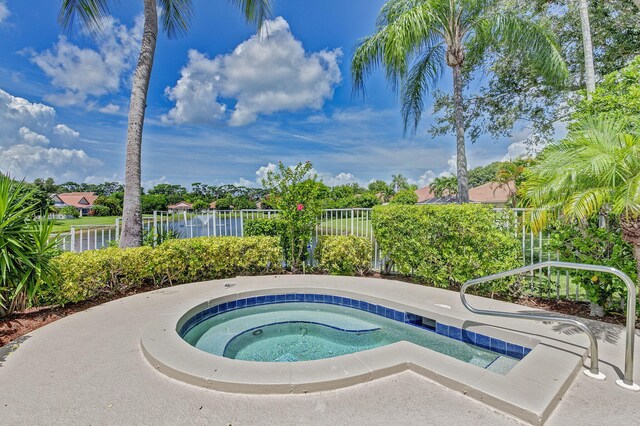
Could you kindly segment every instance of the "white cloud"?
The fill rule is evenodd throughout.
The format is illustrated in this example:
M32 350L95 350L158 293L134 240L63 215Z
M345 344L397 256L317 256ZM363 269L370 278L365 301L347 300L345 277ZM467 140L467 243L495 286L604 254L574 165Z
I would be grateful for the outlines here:
M19 134L22 139L27 143L31 145L43 144L44 145L49 144L49 139L45 136L37 133L28 128L23 126L19 130Z
M59 135L71 138L78 138L80 135L80 133L63 124L57 124L54 129L54 133Z
M55 124L55 111L52 107L37 103L32 103L25 99L14 96L0 89L0 153L0 171L19 179L26 178L30 180L39 177L53 177L56 181L75 180L81 180L96 168L102 165L101 161L91 157L84 150L60 148L55 145L63 142L76 132L64 124Z
M142 187L147 190L151 189L159 184L165 184L170 183L167 178L166 176L161 176L160 178L147 180L142 182Z
M120 111L120 106L116 105L112 103L109 103L103 107L99 108L99 111L103 113L110 114L114 114Z
M30 180L39 177L52 177L59 181L74 180L86 174L90 170L103 164L98 160L91 158L82 150L69 149L49 148L24 144L3 147L3 154L0 158L0 169L17 178L25 177Z
M2 23L10 14L10 13L4 1L0 1L0 23Z
M118 92L128 78L125 73L133 68L139 51L143 25L142 19L138 18L133 28L128 28L112 17L105 20L103 30L96 37L97 50L77 46L69 42L65 37L61 36L54 47L39 53L33 53L31 59L51 80L52 85L64 91L49 95L44 99L56 105L66 106L84 103L88 97L97 97L110 93Z
M269 162L267 166L262 166L255 172L256 176L256 182L260 184L262 184L262 182L267 176L269 172L272 172L277 170L277 165Z
M255 121L260 114L268 114L280 111L295 111L305 109L320 109L326 100L332 98L335 86L342 80L338 63L342 53L340 49L307 53L300 42L293 37L288 24L281 16L273 20L267 22L261 33L240 44L231 54L220 55L211 60L196 50L189 51L189 61L181 72L181 77L174 87L169 87L164 91L176 105L162 118L165 122L188 123L194 124L215 122L227 116L228 108L220 98L236 99L228 124L234 126L241 126Z
M109 177L105 176L98 176L94 175L88 176L84 179L84 183L91 184L99 184L107 182L122 182L122 180L118 174L114 173L113 175Z
M233 183L233 185L237 186L250 187L257 187L257 182L251 181L247 179L243 178L240 178L239 180Z

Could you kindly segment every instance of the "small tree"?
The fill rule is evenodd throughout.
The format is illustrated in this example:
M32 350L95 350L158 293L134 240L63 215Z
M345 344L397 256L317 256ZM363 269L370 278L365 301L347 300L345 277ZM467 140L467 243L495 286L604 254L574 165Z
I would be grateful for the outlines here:
M413 205L417 203L418 198L414 190L406 189L400 191L394 196L390 202L392 204L398 204Z
M193 210L198 211L207 210L209 207L209 203L206 202L206 201L199 199L200 200L196 200L192 205Z
M269 193L269 199L272 206L279 210L278 217L285 222L286 237L289 242L289 252L284 254L293 272L300 270L304 261L307 251L307 246L311 241L316 222L321 212L321 201L320 196L321 182L317 181L317 176L312 171L312 166L310 162L300 163L294 167L286 167L279 161L277 170L269 172L262 182L263 186Z
M60 209L60 214L61 214L68 217L75 218L79 218L80 214L78 210L72 206L66 206Z

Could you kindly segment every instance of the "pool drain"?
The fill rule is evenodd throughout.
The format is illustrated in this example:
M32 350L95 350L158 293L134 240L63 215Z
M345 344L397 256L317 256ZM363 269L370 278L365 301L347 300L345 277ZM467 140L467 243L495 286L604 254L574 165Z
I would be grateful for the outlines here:
M263 330L261 329L257 329L252 332L252 335L257 336L261 335L263 332Z

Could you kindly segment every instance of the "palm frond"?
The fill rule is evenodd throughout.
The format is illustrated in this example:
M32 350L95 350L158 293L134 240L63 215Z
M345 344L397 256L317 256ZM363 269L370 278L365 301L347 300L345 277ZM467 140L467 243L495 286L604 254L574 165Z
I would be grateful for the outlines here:
M237 6L247 21L254 24L259 28L261 28L264 22L271 17L272 8L271 4L271 0L229 0Z
M58 16L58 21L62 28L68 31L72 31L75 25L80 24L84 26L91 31L96 31L100 30L105 19L109 16L111 7L118 0L62 0L62 2ZM79 18L80 22L76 22Z
M434 18L433 10L429 1L416 2L395 0L395 3L407 3L406 8L391 21L377 30L375 34L361 40L353 55L351 66L354 92L364 93L364 79L372 71L381 65L385 68L387 80L396 88L399 81L408 74L410 59L421 50L420 48L430 44L431 40L435 38L435 33L441 31Z
M419 124L424 106L423 97L432 88L436 87L437 83L443 72L443 68L445 63L444 56L444 50L442 44L437 44L426 51L423 55L411 69L407 77L402 84L402 90L401 99L402 105L401 110L405 135L410 125L414 134Z
M500 13L486 16L477 23L478 28L486 27L491 28L492 42L506 49L507 54L518 54L549 84L560 86L565 85L569 77L569 71L560 49L551 30L540 23L516 15L512 13ZM490 39L482 41L489 43Z
M190 22L193 12L193 7L192 0L159 0L161 11L161 22L164 30L170 38L173 38L187 33L189 28Z

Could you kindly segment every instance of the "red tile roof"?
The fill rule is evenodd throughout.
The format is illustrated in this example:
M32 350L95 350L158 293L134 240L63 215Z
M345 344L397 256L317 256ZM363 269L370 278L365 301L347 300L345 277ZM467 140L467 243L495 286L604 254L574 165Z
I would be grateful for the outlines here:
M513 181L503 185L496 182L489 182L469 190L469 198L471 203L494 204L503 204L507 203L512 194L515 193L515 184ZM423 203L429 200L436 198L431 190L430 186L426 186L415 191L418 198L418 203Z
M177 210L192 209L193 207L193 205L185 201L181 201L173 205L169 205L167 208L170 210Z
M78 208L88 208L92 206L95 201L98 197L95 193L91 192L73 192L69 193L64 193L56 194L56 196L62 203Z

